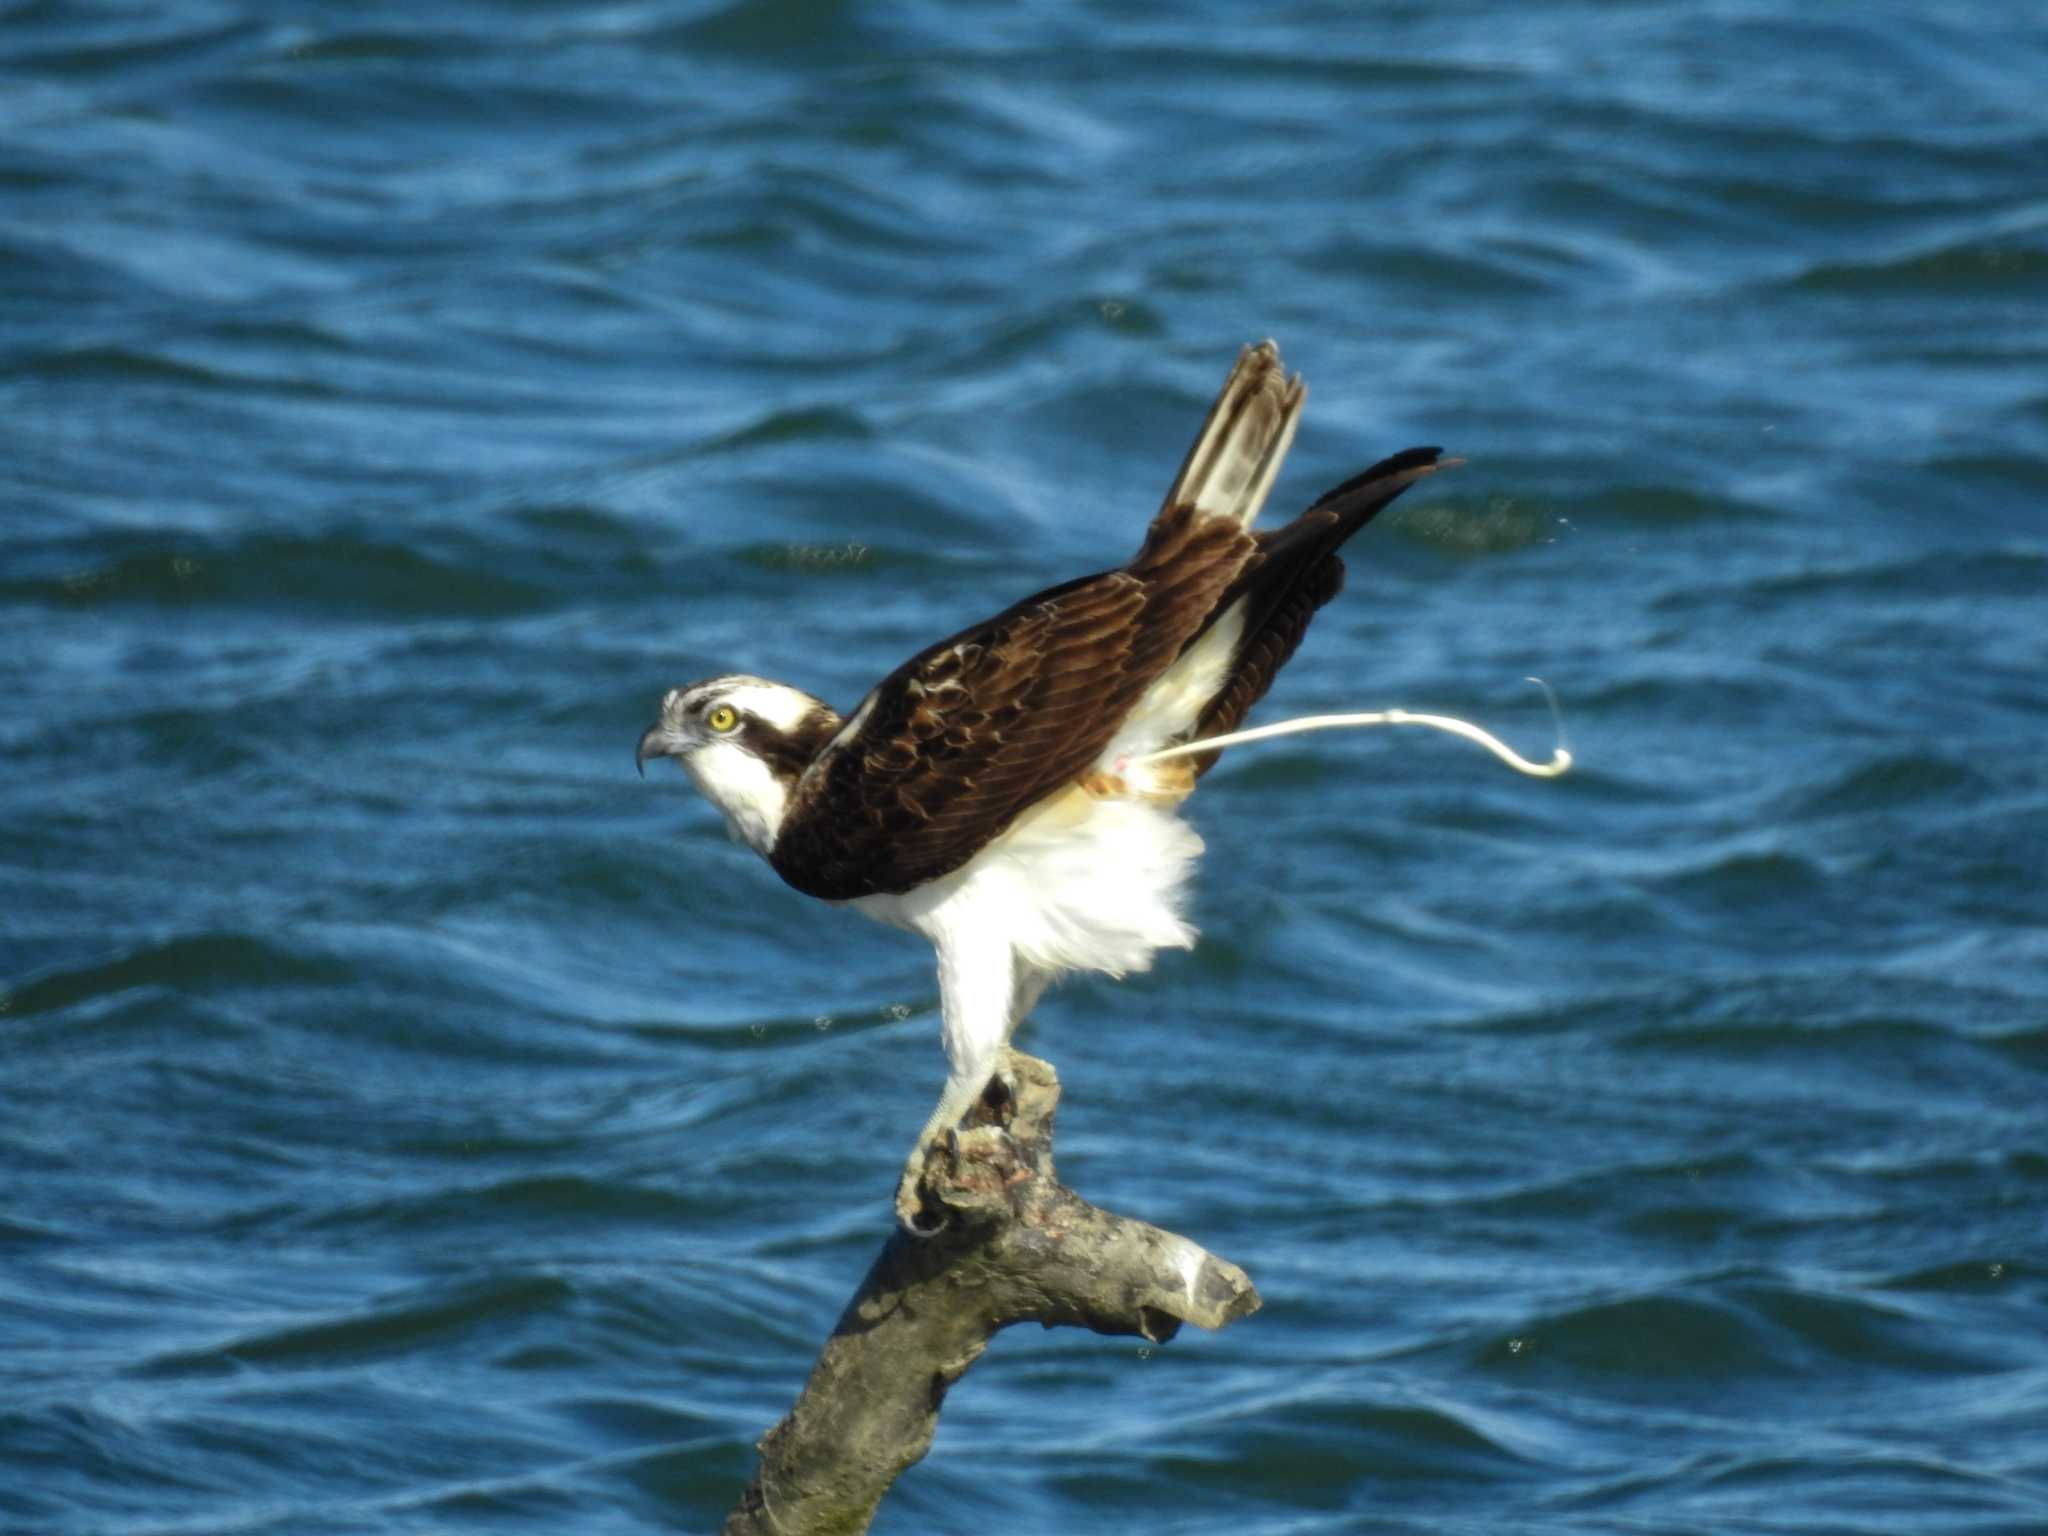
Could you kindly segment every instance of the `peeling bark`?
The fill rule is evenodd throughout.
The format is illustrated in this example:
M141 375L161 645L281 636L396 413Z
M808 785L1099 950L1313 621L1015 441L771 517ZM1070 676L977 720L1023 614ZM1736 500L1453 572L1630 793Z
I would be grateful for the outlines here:
M893 1231L836 1326L792 1411L762 1439L756 1473L723 1528L727 1536L817 1536L864 1532L894 1479L927 1453L947 1389L975 1363L996 1331L1019 1322L1077 1326L1164 1343L1185 1323L1215 1329L1257 1310L1260 1299L1244 1272L1176 1234L1098 1209L1057 1182L1050 1139L1060 1086L1050 1064L1010 1050L998 1075L958 1130L920 1148L919 1211L899 1213L936 1235Z

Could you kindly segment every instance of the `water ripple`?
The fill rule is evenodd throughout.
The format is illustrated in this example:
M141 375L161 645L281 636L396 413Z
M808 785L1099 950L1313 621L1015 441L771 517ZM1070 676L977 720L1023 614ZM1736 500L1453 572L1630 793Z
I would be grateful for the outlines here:
M792 894L672 774L638 780L629 751L664 686L732 667L785 677L845 705L918 646L1044 585L1128 558L1233 349L1272 333L1314 390L1269 522L1404 443L1446 442L1467 466L1415 491L1344 552L1350 573L1260 717L1404 704L1546 739L1530 672L1558 687L1579 768L1554 785L1514 779L1456 744L1383 732L1234 753L1187 807L1208 848L1190 911L1204 942L1120 983L1083 977L1048 994L1022 1035L1063 1074L1062 1176L1245 1263L1268 1302L1256 1319L1170 1348L1005 1330L876 1529L1311 1531L2033 1529L2048 1506L2044 933L2039 643L2048 459L2040 108L2048 32L1985 0L1906 12L1669 3L1380 8L1367 28L1325 6L948 10L708 0L544 9L462 0L391 9L9 4L0 29L0 488L11 538L0 545L0 1051L0 1525L59 1536L528 1524L638 1532L715 1526L882 1234L901 1153L944 1076L928 948Z

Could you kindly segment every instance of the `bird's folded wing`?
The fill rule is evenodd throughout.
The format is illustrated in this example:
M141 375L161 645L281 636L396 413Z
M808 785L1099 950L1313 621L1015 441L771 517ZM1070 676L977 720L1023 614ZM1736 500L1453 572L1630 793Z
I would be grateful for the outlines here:
M831 900L909 890L958 869L1029 807L1087 774L1145 690L1179 655L1252 556L1255 542L1235 521L1182 506L1160 513L1131 565L1050 588L917 654L878 685L799 780L770 860L800 890Z

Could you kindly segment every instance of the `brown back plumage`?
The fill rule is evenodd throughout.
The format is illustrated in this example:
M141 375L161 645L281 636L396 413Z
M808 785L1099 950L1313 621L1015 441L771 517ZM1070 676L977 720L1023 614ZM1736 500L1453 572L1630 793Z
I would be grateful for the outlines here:
M1050 588L921 652L883 681L798 783L770 860L786 881L809 894L836 900L913 888L959 868L1030 806L1087 773L1146 689L1199 631L1255 551L1255 540L1232 521L1181 507L1160 513L1130 565Z

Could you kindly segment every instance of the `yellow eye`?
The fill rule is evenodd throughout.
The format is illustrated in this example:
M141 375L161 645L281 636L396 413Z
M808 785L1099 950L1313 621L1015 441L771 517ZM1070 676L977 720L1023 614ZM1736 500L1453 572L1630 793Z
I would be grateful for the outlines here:
M721 733L731 732L738 725L738 716L736 711L731 705L719 705L711 711L707 717L707 723L712 730Z

